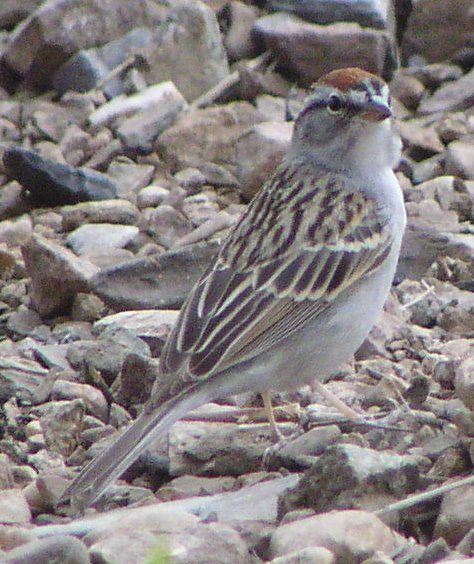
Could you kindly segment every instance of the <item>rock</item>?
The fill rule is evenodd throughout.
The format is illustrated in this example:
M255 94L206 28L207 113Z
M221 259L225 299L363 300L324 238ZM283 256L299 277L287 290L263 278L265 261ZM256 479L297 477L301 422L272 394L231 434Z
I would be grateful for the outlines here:
M136 193L142 188L148 185L151 181L154 171L154 166L146 164L137 164L127 159L115 160L110 164L107 172L110 177L116 180L117 184L117 194L119 198L127 199L133 202L136 202Z
M8 46L3 55L4 63L18 75L32 83L44 88L51 87L53 74L75 51L101 44L119 37L137 26L145 25L152 26L160 23L165 15L165 10L154 2L147 0L125 6L118 0L54 0L38 7L23 24L15 29ZM76 17L80 8L81 18Z
M292 15L281 13L260 17L254 25L254 32L265 44L266 48L274 52L283 71L297 78L304 86L308 87L324 74L334 69L355 66L376 74L387 76L395 66L390 39L386 32L362 27L356 23L336 23L328 25L319 25L307 23ZM358 45L357 51L353 47L354 43Z
M323 547L318 547L308 547L288 553L283 556L279 556L271 560L269 564L334 564L334 556L331 551Z
M113 248L121 248L126 246L132 242L139 232L138 227L129 225L123 225L102 223L98 224L90 223L77 228L69 234L66 240L68 246L72 248L75 253L79 255L83 255L94 254L95 252L107 250Z
M71 455L79 443L79 434L82 429L82 421L84 416L85 408L83 401L79 399L71 401L62 401L50 402L46 413L41 417L40 421L47 448L52 451L59 453L65 456Z
M103 421L107 420L109 413L109 406L101 390L93 385L58 379L54 383L51 393L51 400L55 401L62 400L71 400L80 399L83 403L88 413Z
M323 2L316 0L307 0L303 2L293 2L290 0L269 0L267 3L272 10L287 12L295 15L307 21L319 24L329 24L344 21L359 23L362 27L385 28L391 28L393 25L393 17L392 8L386 3L382 3L372 0L365 0L354 2L350 0L331 0Z
M163 203L169 197L170 193L168 189L161 186L149 185L139 191L137 195L137 205L141 211L142 209L149 207L154 207L158 206Z
M474 411L474 383L472 375L474 366L473 358L472 356L468 356L463 358L457 358L456 361L455 375L454 384L457 397L462 401L467 408ZM471 355L474 351L471 350Z
M295 551L313 547L323 547L332 552L336 561L361 562L379 551L389 556L401 543L392 530L373 514L363 511L335 511L280 525L272 535L270 545L270 553L273 558L287 555Z
M94 561L110 561L119 564L144 560L151 551L156 560L169 557L178 564L209 561L209 554L217 562L228 564L248 561L247 547L236 531L225 525L218 523L203 524L197 518L181 511L163 510L153 520L141 518L132 514L110 527L101 531L91 539L90 554Z
M218 243L207 243L189 246L158 255L154 255L142 258L111 268L102 270L91 282L91 288L104 302L117 310L122 311L128 309L148 309L152 308L167 309L179 308L194 284L205 270L216 253L219 247Z
M396 98L407 108L415 111L425 94L425 86L419 79L404 72L397 71L394 77L390 82L390 91L392 96Z
M441 506L440 512L437 519L434 532L435 538L443 537L452 547L460 542L465 535L473 528L474 518L473 510L474 506L474 486L462 486L445 494Z
M11 489L14 487L14 480L11 463L9 457L5 454L0 454L0 490Z
M457 80L449 82L437 89L432 96L428 97L421 101L417 111L421 114L430 114L440 112L449 112L465 110L472 106L474 102L474 69L469 72Z
M402 47L402 53L405 60L414 55L422 56L427 61L431 63L443 61L449 59L459 50L468 45L472 30L471 25L472 13L469 11L473 8L470 0L420 0L413 3L413 8L408 19L408 24L403 36Z
M20 4L14 0L5 0L0 7L0 29L11 28L24 19L40 5L41 0L26 0Z
M363 507L368 500L372 509L377 497L385 504L388 496L402 496L418 488L419 471L415 460L410 457L382 452L347 444L329 446L321 456L303 476L297 486L283 495L279 501L280 514L290 510L309 506L318 512L345 506L354 507L356 503Z
M177 476L188 474L195 474L212 476L221 475L239 476L245 473L259 470L264 452L268 445L270 432L268 424L252 425L239 425L233 424L178 421L170 430L169 443L170 475Z
M143 112L152 111L155 106L165 106L162 110L164 118L169 111L171 111L176 108L176 115L179 110L184 109L187 105L183 97L171 81L166 81L153 85L138 93L128 96L120 96L102 105L88 116L88 122L92 127L97 129L102 126L108 126L113 124L120 120Z
M35 513L42 512L49 512L53 511L60 499L63 492L70 481L56 474L44 474L28 484L23 491L30 507Z
M445 149L434 126L423 127L417 120L412 120L408 121L402 121L398 122L399 130L402 140L408 148L408 154L416 160L421 160L429 157L435 154L442 153Z
M226 3L219 14L219 23L225 30L224 44L229 61L234 62L240 59L248 59L254 57L257 53L257 46L252 36L252 28L254 23L258 16L257 10L254 6L248 5L238 0L233 0Z
M42 539L35 539L35 541L24 544L2 555L2 561L6 564L27 564L33 562L37 564L47 564L51 562L60 562L63 564L89 564L90 562L88 551L83 542L71 536L58 536L50 538Z
M463 76L462 68L457 65L446 63L433 63L420 66L412 66L403 70L408 75L416 78L427 88L431 90L437 90L444 82L456 81Z
M122 365L120 376L120 400L125 407L129 407L144 403L150 397L154 383L159 373L159 364L156 360L143 355L132 353L126 355Z
M35 203L53 206L78 203L83 201L112 199L116 197L116 185L110 178L96 171L89 169L78 169L69 165L56 162L44 158L35 152L11 145L4 153L3 160L9 174L29 191Z
M194 0L181 0L172 4L166 19L158 29L156 35L157 40L147 54L147 62L151 70L145 73L147 84L153 84L167 80L172 80L178 89L189 102L206 92L226 77L229 72L228 65L217 20L213 10L203 2ZM180 65L175 65L178 60Z
M106 383L111 384L115 379L121 370L124 359L128 353L133 352L141 355L150 356L150 351L148 345L129 331L123 328L117 329L111 328L107 328L102 334L100 339L89 341L84 340L71 344L68 350L68 359L72 366L77 369L81 369L84 367L95 368Z
M88 202L75 205L62 207L60 213L62 217L64 230L70 231L79 227L84 224L93 223L108 223L113 224L136 225L139 220L139 211L132 203L125 200L109 200L101 202Z
M147 230L153 237L156 242L166 248L172 247L181 239L191 232L193 228L192 224L183 213L170 205L163 204L152 210L147 215Z
M28 524L31 520L31 513L23 492L17 489L5 489L0 491L0 520L2 523L21 524Z
M5 220L0 222L0 244L3 243L10 247L20 245L26 242L32 236L32 222L30 216L24 215L14 220Z
M194 226L200 226L209 221L212 221L220 210L218 203L214 199L214 193L210 195L203 193L187 196L182 203L182 210L184 214Z
M328 446L337 442L341 435L341 431L337 425L329 425L322 427L318 427L311 429L295 439L290 440L274 453L269 463L273 467L278 467L283 466L289 468L308 468L314 463L315 457L321 454Z
M148 45L153 41L153 33L151 29L144 27L137 27L119 38L105 44L98 48L82 49L76 52L54 73L52 83L55 88L61 96L68 90L87 92L95 87L108 76L113 69ZM107 80L100 88L109 99L124 93L126 89L126 83L120 75Z
M35 361L25 359L18 357L10 356L7 358L0 358L0 400L2 403L13 397L20 401L29 402L34 402L37 395L41 390L41 386L48 371Z
M458 140L460 141L454 141L448 145L446 156L446 174L451 175L458 176L465 179L474 179L474 145L472 141Z
M88 290L90 280L99 270L90 262L77 257L70 251L35 234L22 249L25 265L31 279L31 295L34 306L42 316L48 316L65 311L71 307L74 296L79 292Z
M236 143L242 133L249 127L263 120L253 106L246 102L236 102L225 105L191 111L179 117L173 125L160 135L156 143L156 147L170 165L173 171L190 166L198 168L207 176L200 166L201 161L209 162L223 166L234 174L238 163L238 159L236 151Z
M104 317L94 324L94 329L100 333L104 328L111 327L119 327L124 328L134 333L148 344L152 352L153 356L159 356L161 350L168 336L178 317L179 312L175 310L151 309L153 310L130 311L126 311Z
M74 298L71 311L71 316L74 321L84 321L93 322L102 317L106 311L105 304L98 297L93 294L79 292ZM97 255L91 257L91 261L98 266ZM110 261L106 263L110 266Z
M283 156L287 153L290 143L293 130L293 123L285 122L280 123L270 122L264 122L256 125L241 135L237 144L237 154L238 164L237 175L242 195L249 201L260 189L264 183L271 175L280 162Z

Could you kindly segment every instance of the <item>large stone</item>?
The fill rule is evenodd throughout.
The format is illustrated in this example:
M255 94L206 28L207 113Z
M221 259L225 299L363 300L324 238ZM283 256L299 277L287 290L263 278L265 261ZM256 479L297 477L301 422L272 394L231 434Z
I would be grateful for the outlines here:
M26 564L30 563L45 564L56 562L63 564L90 564L90 560L87 549L81 541L71 536L55 536L51 538L37 539L22 545L2 555L1 559L4 564Z
M270 546L270 552L273 557L282 556L295 551L311 547L324 547L334 553L336 562L361 562L373 555L378 551L387 555L391 554L400 545L400 541L389 527L373 514L362 511L335 511L329 513L325 513L281 525L272 536Z
M295 76L304 85L308 87L321 76L334 69L352 66L360 67L370 72L388 77L393 69L394 60L390 38L388 32L361 27L359 24L345 22L328 25L318 25L306 22L292 15L281 13L261 17L254 26L255 33L263 40L267 48L274 52L278 59L281 68L291 76Z
M433 95L422 100L418 108L419 113L424 114L443 112L450 112L464 110L472 106L474 102L474 69L469 72L457 80L451 80L436 90Z
M118 310L134 309L167 308L176 309L180 307L194 284L208 266L220 245L210 243L193 245L164 253L134 260L117 266L102 270L92 281L92 286L96 294L102 298L104 302Z
M214 86L229 74L228 64L217 20L213 10L204 3L198 0L181 0L171 3L172 7L162 25L157 31L157 41L153 44L147 57L150 69L146 74L147 84L153 84L167 80L172 80L188 102L193 100Z
M76 257L72 252L57 244L47 240L40 236L34 235L27 244L22 247L22 251L26 268L31 279L31 297L34 306L41 315L48 316L66 312L71 306L75 295L79 292L87 291L89 287L89 280L97 273L98 268L88 261Z
M161 22L167 10L150 0L140 0L124 3L120 0L51 0L41 4L24 22L15 29L3 57L4 62L18 75L44 88L50 87L53 73L77 50L90 48L117 38L134 28L141 25L153 26Z
M407 28L403 36L402 53L405 58L415 55L421 55L430 63L443 61L452 57L456 52L469 44L472 38L472 0L419 0L413 3L413 9L408 20Z
M254 107L247 102L236 102L230 104L192 111L179 117L176 122L159 137L156 143L156 147L174 171L191 166L199 169L202 162L208 162L223 166L234 174L238 165L237 142L241 134L249 128L262 121L262 117Z

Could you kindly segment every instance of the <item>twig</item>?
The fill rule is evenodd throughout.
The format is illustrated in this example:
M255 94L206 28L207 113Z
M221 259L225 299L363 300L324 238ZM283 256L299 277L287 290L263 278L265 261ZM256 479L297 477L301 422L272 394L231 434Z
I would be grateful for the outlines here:
M401 307L404 309L408 309L422 300L428 295L433 292L434 288L433 286L429 286L429 285L425 280L421 280L422 285L425 287L425 291L409 302L408 302Z
M440 496L457 488L467 485L474 485L474 475L459 480L420 494L416 494L398 502L396 502L376 511L375 515L384 515L391 512L404 510L422 502L430 501Z

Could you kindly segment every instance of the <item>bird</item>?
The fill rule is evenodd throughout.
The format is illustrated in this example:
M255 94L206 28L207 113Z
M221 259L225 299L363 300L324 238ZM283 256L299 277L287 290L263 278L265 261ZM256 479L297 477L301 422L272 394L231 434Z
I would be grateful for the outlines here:
M159 437L188 412L210 401L245 392L261 393L269 408L269 391L294 389L314 381L323 382L358 349L381 313L393 280L406 221L402 192L393 171L401 156L401 141L395 129L388 86L383 79L360 68L344 68L331 71L314 83L296 119L289 149L225 239L216 256L189 294L162 351L157 379L141 414L117 439L86 466L66 489L61 500L83 511Z

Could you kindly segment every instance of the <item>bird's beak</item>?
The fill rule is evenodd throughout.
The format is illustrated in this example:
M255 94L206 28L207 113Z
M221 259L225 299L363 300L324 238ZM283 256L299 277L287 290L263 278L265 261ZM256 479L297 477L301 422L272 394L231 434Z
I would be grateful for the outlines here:
M370 99L372 100L367 101L363 108L360 115L362 119L367 121L376 122L382 121L392 116L392 111L385 101L374 99Z

